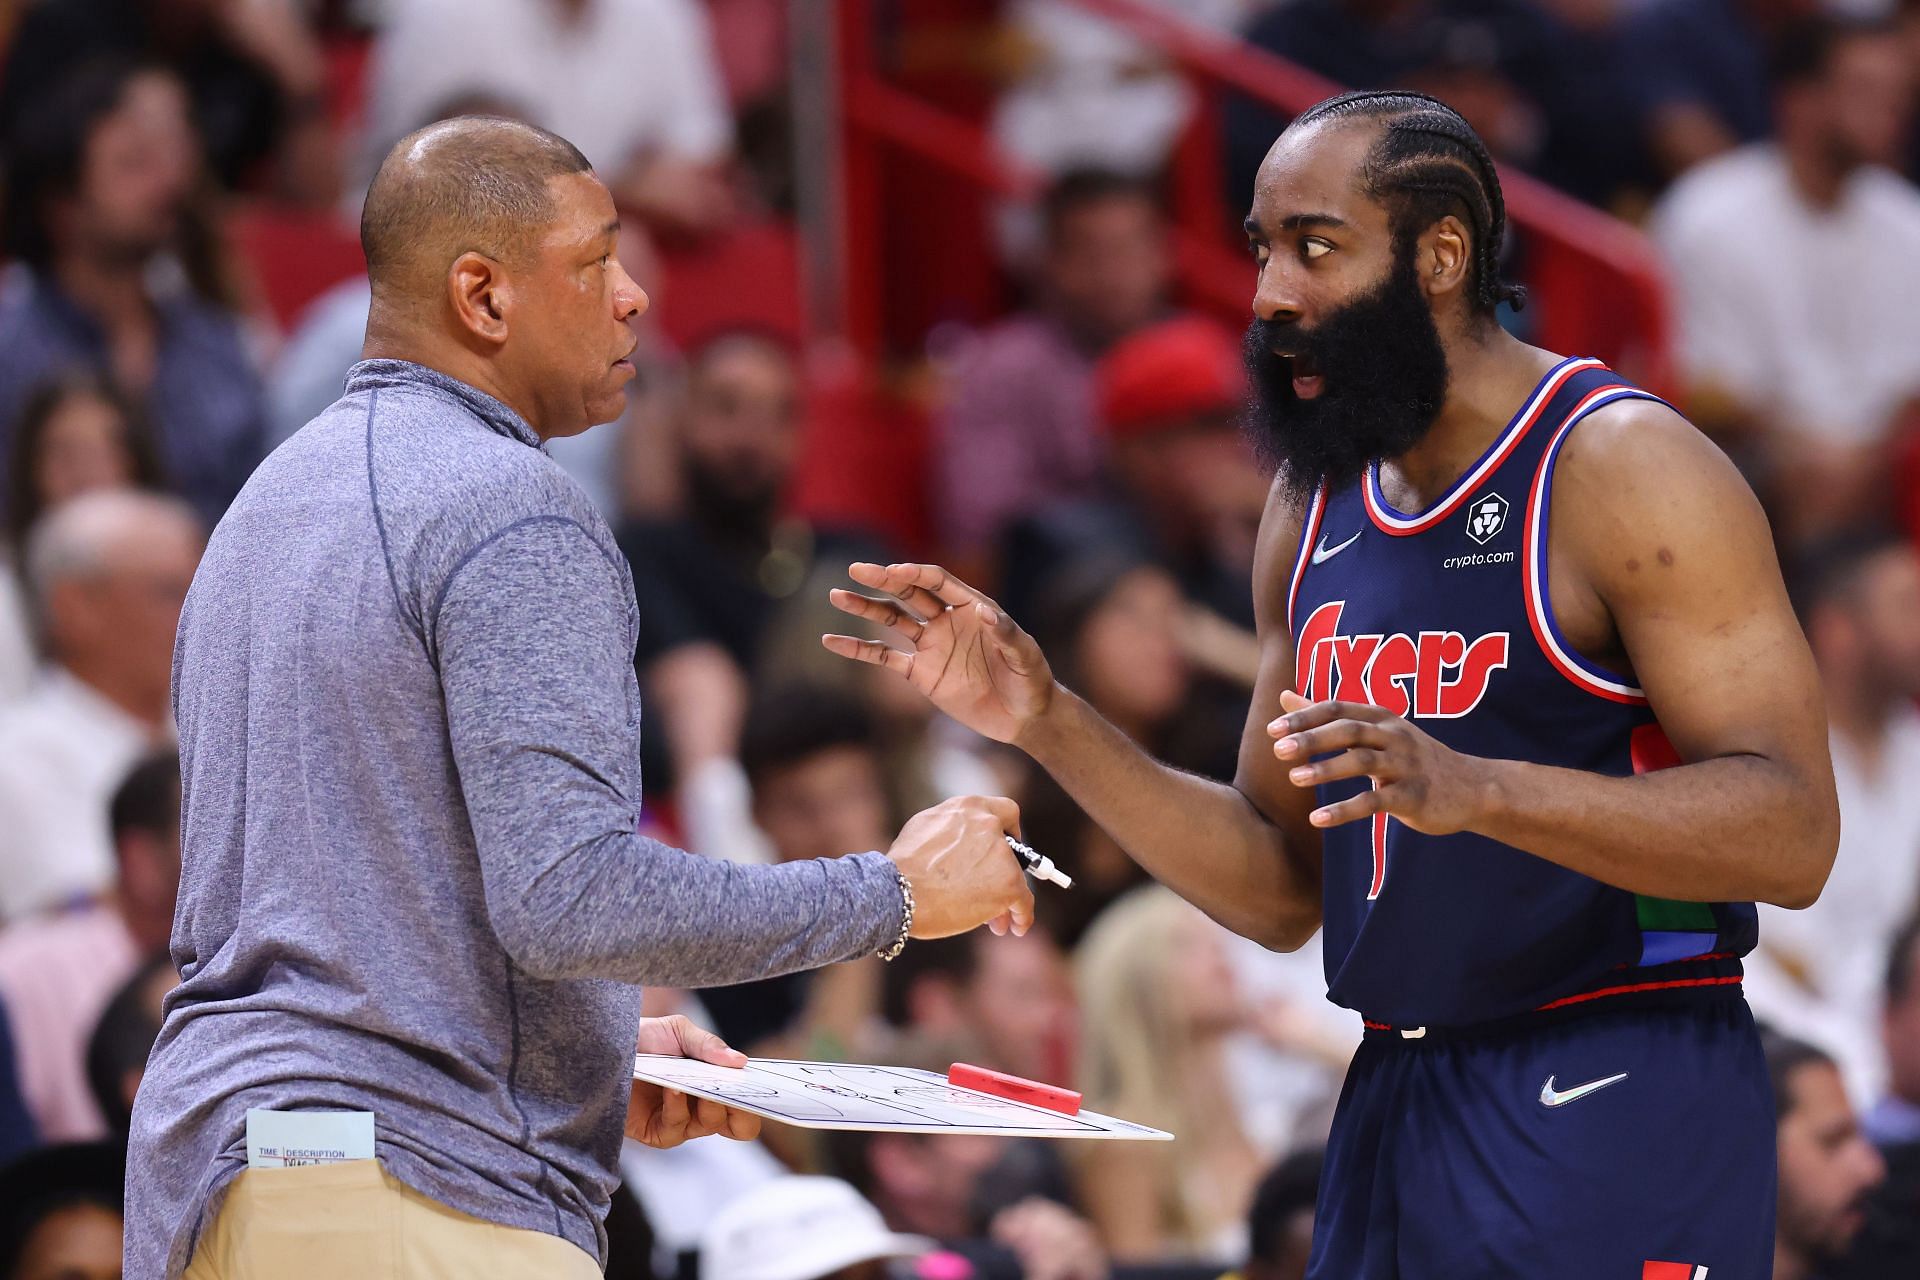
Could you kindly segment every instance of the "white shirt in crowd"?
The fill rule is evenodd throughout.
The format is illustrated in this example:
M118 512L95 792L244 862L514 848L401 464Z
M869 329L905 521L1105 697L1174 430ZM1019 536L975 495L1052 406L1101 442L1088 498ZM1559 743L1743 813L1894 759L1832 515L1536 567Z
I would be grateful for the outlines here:
M367 175L395 142L458 99L481 95L570 140L602 174L612 177L650 148L698 161L719 159L731 146L732 127L703 6L690 0L589 0L577 21L555 0L409 0L394 7L373 51L367 134Z
M115 878L115 865L108 809L111 798L129 770L155 743L143 724L61 668L45 667L28 693L0 711L0 847L0 919L9 920L106 890Z
M17 570L5 557L0 556L0 708L29 691L37 658L32 640Z
M1889 170L1868 166L1848 177L1834 208L1815 208L1799 195L1778 147L1762 142L1701 164L1674 183L1653 213L1649 228L1668 263L1675 287L1682 359L1690 379L1777 414L1782 425L1835 445L1861 445L1880 439L1890 417L1920 387L1920 190Z
M1164 163L1193 109L1193 93L1160 51L1133 36L1124 26L1063 0L1018 0L1009 13L1014 31L1027 47L1029 66L999 99L993 122L994 139L1008 155L1049 173L1089 165L1137 174L1151 174ZM1236 31L1261 5L1254 0L1149 0L1174 18L1218 32Z
M1885 1071L1878 1029L1889 946L1899 927L1920 904L1920 742L1920 712L1904 707L1889 725L1887 745L1871 773L1851 744L1835 733L1831 745L1841 819L1840 843L1833 869L1818 902L1802 911L1760 906L1761 950L1749 965L1748 994L1757 1014L1835 1054L1855 1099L1876 1099L1884 1089Z

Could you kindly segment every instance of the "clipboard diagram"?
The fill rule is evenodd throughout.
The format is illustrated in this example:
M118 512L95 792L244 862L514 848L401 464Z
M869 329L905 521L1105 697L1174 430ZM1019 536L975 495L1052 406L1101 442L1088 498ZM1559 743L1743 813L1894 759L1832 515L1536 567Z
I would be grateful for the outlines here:
M1070 1114L956 1085L936 1073L895 1066L754 1059L743 1068L722 1067L682 1057L636 1054L634 1077L801 1128L1085 1139L1167 1141L1175 1136L1165 1131L1085 1110Z

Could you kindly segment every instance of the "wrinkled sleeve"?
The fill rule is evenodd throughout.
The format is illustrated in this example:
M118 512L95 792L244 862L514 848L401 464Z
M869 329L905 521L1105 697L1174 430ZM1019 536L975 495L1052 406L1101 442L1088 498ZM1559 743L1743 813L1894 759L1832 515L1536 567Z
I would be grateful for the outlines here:
M550 516L518 521L476 545L451 571L429 616L455 759L480 858L487 909L499 942L524 970L544 978L602 977L649 985L716 986L809 968L885 949L900 929L901 901L891 862L878 852L762 868L700 858L637 834L639 706L632 681L632 619L622 577L590 534L570 517Z

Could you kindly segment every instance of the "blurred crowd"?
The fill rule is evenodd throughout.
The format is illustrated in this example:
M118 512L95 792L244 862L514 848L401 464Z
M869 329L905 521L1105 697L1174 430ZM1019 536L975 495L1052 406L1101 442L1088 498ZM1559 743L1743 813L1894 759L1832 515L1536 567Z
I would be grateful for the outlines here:
M784 862L886 847L906 816L951 794L1001 793L1021 802L1026 838L1076 877L1071 894L1039 886L1040 924L1028 936L915 943L900 957L711 991L651 991L649 1012L684 1011L755 1055L990 1067L1081 1089L1089 1106L1176 1131L1170 1146L767 1131L759 1142L629 1151L610 1226L613 1277L804 1280L832 1277L1300 1277L1324 1134L1359 1018L1325 1003L1319 949L1270 955L1154 885L1025 758L956 730L899 683L819 648L848 561L936 557L991 591L1040 640L1061 676L1126 733L1185 769L1229 776L1255 670L1251 560L1268 481L1236 427L1244 390L1236 318L1181 308L1165 178L1178 149L1211 139L1235 208L1284 116L1237 99L1199 136L1194 89L1162 51L1072 0L900 0L873 8L920 58L974 77L999 151L1046 178L1040 194L999 208L976 271L1004 278L1009 308L868 371L914 387L927 429L915 473L894 477L930 534L915 540L795 494L842 408L821 373L846 357L778 314L675 329L673 311L709 305L687 273L794 221L796 104L818 89L787 57L793 15L782 0L39 0L0 13L0 1016L0 1280L118 1276L121 1142L164 997L179 858L179 779L169 700L173 631L206 534L262 456L333 399L358 353L370 295L350 251L363 182L392 141L434 118L482 110L549 126L584 149L626 213L621 256L656 297L623 421L549 447L615 526L636 580L647 726L643 823L701 857ZM1825 680L1844 830L1833 879L1809 911L1766 910L1747 986L1770 1034L1782 1166L1777 1280L1920 1275L1920 189L1920 4L1786 0L1157 0L1158 7L1349 86L1415 86L1458 106L1506 163L1642 225L1666 260L1678 330L1679 404L1742 465L1772 517L1790 587ZM796 294L795 280L748 277L741 293Z

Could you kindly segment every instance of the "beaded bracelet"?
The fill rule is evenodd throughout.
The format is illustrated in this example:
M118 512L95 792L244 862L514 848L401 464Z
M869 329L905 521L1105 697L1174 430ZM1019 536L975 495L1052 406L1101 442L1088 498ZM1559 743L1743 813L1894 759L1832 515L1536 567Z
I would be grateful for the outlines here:
M907 943L914 919L915 903L911 886L904 874L895 866L895 873L900 887L903 909L900 930L897 938L889 949L876 953L882 961L892 961L902 953Z

